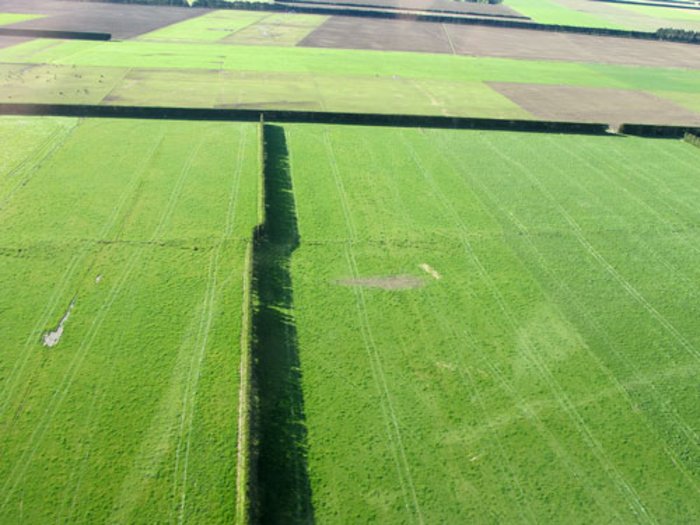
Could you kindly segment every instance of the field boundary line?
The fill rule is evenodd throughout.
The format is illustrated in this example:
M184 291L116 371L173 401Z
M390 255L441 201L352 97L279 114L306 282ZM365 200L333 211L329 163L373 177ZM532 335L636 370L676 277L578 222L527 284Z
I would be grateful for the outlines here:
M77 40L100 41L110 41L112 37L111 33L99 32L71 31L63 30L38 29L22 28L0 27L0 36L21 37L40 38L44 38L64 40Z
M516 131L596 135L611 135L609 123L591 123L583 122L461 117L455 116L312 111L183 107L179 106L124 106L92 104L68 104L0 103L0 115L53 116L92 118L114 118L137 119L257 122L262 118L267 122L283 123L304 123L371 126ZM665 126L672 131L675 138L693 130L693 126Z
M261 116L257 130L258 137L257 222L253 228L251 237L247 245L243 269L240 351L237 436L236 486L235 523L247 525L253 522L256 505L256 492L253 487L257 480L256 455L256 445L257 441L255 419L257 406L253 372L253 343L254 335L253 320L254 302L253 298L254 258L256 244L266 221L265 206L264 172L265 164L264 133L264 120ZM240 179L241 167L239 163L238 170Z

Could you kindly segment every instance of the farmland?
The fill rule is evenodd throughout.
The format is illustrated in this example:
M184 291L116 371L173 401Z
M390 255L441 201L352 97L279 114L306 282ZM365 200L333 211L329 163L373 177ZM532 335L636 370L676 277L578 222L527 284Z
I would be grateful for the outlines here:
M89 522L232 521L235 510L239 358L245 254L256 219L257 143L255 126L239 124L16 118L0 118L3 148L0 160L0 267L3 355L0 361L0 478L2 485L0 520L4 523ZM48 347L46 336L58 331L58 343Z
M671 8L640 5L632 5L607 1L565 0L505 0L505 4L538 22L550 24L568 25L584 27L598 27L647 31L654 31L662 27L672 27L681 29L696 30L700 27L700 10L675 9Z
M688 144L631 138L332 127L286 126L300 243L291 260L295 319L308 439L308 474L316 521L326 523L353 521L399 522L496 521L600 522L695 521L700 515L697 387L699 330L697 323L697 182L700 151Z
M294 109L392 113L432 114L500 118L533 118L530 112L491 87L488 83L503 82L548 86L554 85L633 90L652 95L689 112L697 112L700 65L692 54L678 54L678 67L634 67L628 65L422 54L416 53L287 47L141 41L99 43L79 41L65 42L37 39L0 50L0 100L7 102L87 103L93 104ZM671 55L645 56L643 62L671 64ZM688 119L680 118L673 123L689 124ZM341 89L351 83L354 90ZM615 107L612 101L602 108ZM551 118L565 118L565 113Z
M358 10L327 0L328 6L249 5L225 9L46 0L0 0L0 26L28 30L0 35L0 309L0 523L235 523L239 525L314 523L700 523L700 323L700 208L700 130L700 56L696 45L639 38L488 25L532 17L533 22L654 31L663 24L692 29L695 13L583 0L507 0L497 5L437 0L353 0ZM428 22L407 11L461 12ZM66 40L38 38L34 29L69 31ZM109 41L84 40L86 32L110 33ZM635 133L676 138L640 138Z

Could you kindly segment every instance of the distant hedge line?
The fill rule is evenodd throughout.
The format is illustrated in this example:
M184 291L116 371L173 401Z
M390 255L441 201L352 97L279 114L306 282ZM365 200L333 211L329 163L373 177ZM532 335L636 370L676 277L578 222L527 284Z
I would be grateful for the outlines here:
M564 122L433 116L396 114L346 113L282 110L222 109L163 107L50 104L29 104L1 103L0 114L57 116L91 118L130 118L176 120L239 121L260 121L262 115L266 121L285 123L312 123L398 127L414 127L460 129L500 130L557 133L590 134L607 134L608 125L601 123Z
M336 6L360 9L378 9L392 11L399 11L405 13L429 11L436 14L445 14L461 16L481 16L489 18L502 18L511 19L530 20L529 17L517 14L487 13L472 13L458 10L426 8L425 9L394 6L379 6L375 4L366 4L345 2L341 0L333 3L324 2L317 0L276 0L276 4L285 5L292 7L296 4L303 4L315 6L328 7ZM456 0L466 3L473 3L482 4L495 2L482 2L474 0Z
M95 32L70 31L39 29L14 28L0 27L0 36L26 37L33 38L71 39L82 40L106 41L111 40L111 34L107 33Z
M683 138L687 134L699 134L700 130L686 126L655 125L639 124L624 124L620 126L619 131L622 134L653 138Z
M235 121L261 122L261 120L283 123L307 123L399 127L494 130L553 133L590 134L608 134L609 124L592 123L456 117L394 114L323 112L306 111L165 107L47 104L0 103L0 115L25 115L94 118L129 118L173 120ZM683 138L686 133L700 136L700 129L694 127L640 124L621 124L618 133L647 137L672 138ZM260 212L264 222L264 207ZM259 162L264 165L264 157Z
M700 32L696 31L670 28L659 28L656 33L659 39L662 40L691 43L700 43ZM700 10L699 12L699 20L700 18Z
M103 3L126 4L150 5L159 6L184 7L190 7L186 0L73 0L86 3Z

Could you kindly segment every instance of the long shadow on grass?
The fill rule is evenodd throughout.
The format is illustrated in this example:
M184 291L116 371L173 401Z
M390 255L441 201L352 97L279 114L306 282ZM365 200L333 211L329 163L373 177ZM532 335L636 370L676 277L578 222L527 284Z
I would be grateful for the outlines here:
M290 268L291 256L299 243L295 205L284 129L278 126L264 125L265 159L265 174L266 222L256 244L254 264L254 283L258 301L254 319L254 354L256 358L255 373L259 400L258 433L258 518L261 523L278 524L311 523L314 519L306 457L306 430L300 366L296 329L293 314L293 294Z

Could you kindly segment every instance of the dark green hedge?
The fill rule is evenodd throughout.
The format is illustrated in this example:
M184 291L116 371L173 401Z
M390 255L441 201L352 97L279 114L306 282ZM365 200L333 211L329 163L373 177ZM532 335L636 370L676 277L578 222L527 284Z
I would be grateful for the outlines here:
M68 31L54 30L34 29L14 28L0 27L0 36L11 36L18 37L41 38L87 40L106 41L111 40L111 34L107 33L93 32L86 32Z
M12 104L2 103L0 107L0 114L43 115L94 118L129 118L185 120L234 121L260 121L262 115L267 122L292 123L317 123L330 124L399 127L413 127L461 129L502 130L552 133L603 134L607 133L608 125L595 123L563 122L456 117L392 114L316 112L308 111L236 109L211 109L162 107L43 104Z

